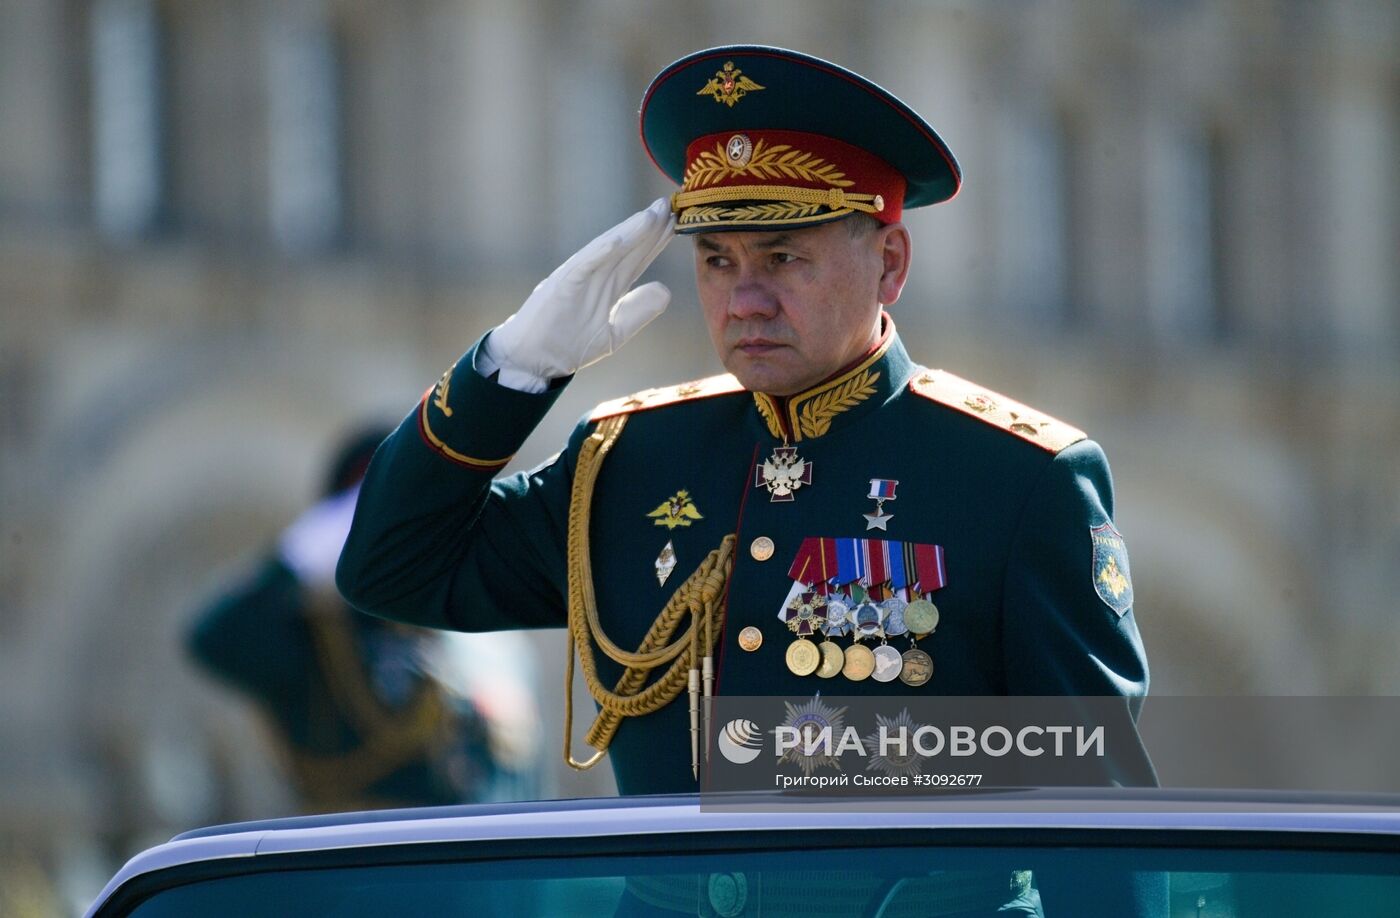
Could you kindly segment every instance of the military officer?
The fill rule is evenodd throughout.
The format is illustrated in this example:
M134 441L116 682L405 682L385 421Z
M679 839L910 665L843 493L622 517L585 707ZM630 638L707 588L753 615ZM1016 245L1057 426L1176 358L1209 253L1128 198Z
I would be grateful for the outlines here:
M1127 552L1115 525L1110 471L1100 446L1069 425L942 369L921 365L905 350L890 314L909 275L913 245L902 211L951 199L962 181L954 156L924 119L882 87L830 63L782 49L734 45L691 54L664 69L645 92L640 128L647 153L679 190L593 240L540 284L516 313L466 350L379 449L368 473L338 570L338 585L353 605L379 615L453 630L564 627L600 712L586 736L592 756L566 748L571 763L586 768L606 749L623 794L695 789L694 710L704 694L1109 695L1140 701L1148 687L1147 662L1134 618ZM576 372L614 351L666 308L670 293L658 283L632 286L676 234L692 237L699 302L725 375L651 388L602 404L581 421L559 456L531 472L495 479ZM1112 780L1151 782L1146 758L1120 765Z
M359 483L375 448L389 431L377 424L345 438L331 464L323 497L286 529L252 574L229 586L195 617L185 637L187 649L201 668L244 695L264 717L301 806L309 812L459 803L482 798L496 770L486 719L469 699L448 690L427 665L441 634L360 615L347 606L332 586L333 569L348 529Z

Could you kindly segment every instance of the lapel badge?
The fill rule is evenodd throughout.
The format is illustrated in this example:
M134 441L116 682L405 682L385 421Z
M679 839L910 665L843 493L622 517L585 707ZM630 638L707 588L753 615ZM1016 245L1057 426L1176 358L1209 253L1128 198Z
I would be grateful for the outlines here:
M678 563L672 542L668 540L655 561L654 565L659 585L663 586Z
M732 61L727 61L696 95L707 95L713 97L715 101L731 107L748 93L765 89L737 68Z
M1122 617L1133 605L1133 590L1131 582L1126 545L1122 536L1110 522L1090 530L1093 549L1092 559L1093 585L1099 597L1116 613Z
M654 510L646 515L654 520L654 524L672 530L678 527L689 527L693 520L703 519L686 489L682 489L662 503Z
M804 485L812 485L812 464L798 456L796 448L790 446L774 447L772 456L761 463L755 470L755 487L766 487L770 495L771 502L788 502L794 499L793 492Z
M893 516L884 512L883 505L886 500L894 500L898 480L870 479L870 491L868 497L876 501L876 508L874 513L867 513L863 515L867 522L867 530L877 529L886 530L888 522Z

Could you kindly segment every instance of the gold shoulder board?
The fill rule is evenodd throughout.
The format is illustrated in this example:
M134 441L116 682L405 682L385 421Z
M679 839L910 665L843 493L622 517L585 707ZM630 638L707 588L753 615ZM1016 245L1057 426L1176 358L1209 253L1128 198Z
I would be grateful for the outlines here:
M590 415L590 420L596 421L605 418L687 401L744 391L742 385L730 374L723 374L682 384L644 390L626 397L607 401L597 406Z
M911 390L917 394L998 427L1054 453L1086 438L1086 434L1077 428L1030 408L1021 403L945 371L924 369L916 372L910 383Z

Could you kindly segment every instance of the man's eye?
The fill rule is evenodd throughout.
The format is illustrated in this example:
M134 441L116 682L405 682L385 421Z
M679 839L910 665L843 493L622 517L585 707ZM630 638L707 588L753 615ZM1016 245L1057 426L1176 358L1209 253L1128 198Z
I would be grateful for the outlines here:
M730 266L730 262L727 257L718 255L711 255L705 258L705 263L708 267L715 268L721 268Z
M776 264L787 264L797 260L797 256L790 253L780 252L772 253L772 261Z

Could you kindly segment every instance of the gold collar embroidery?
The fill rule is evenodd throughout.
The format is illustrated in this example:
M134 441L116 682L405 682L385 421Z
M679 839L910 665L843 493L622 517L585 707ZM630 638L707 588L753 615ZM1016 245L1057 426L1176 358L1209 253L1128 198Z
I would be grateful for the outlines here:
M777 439L793 442L818 438L829 431L834 418L866 400L876 393L881 371L873 368L886 354L895 336L890 333L877 350L853 368L811 388L785 399L758 392L753 393L756 406L770 433Z

